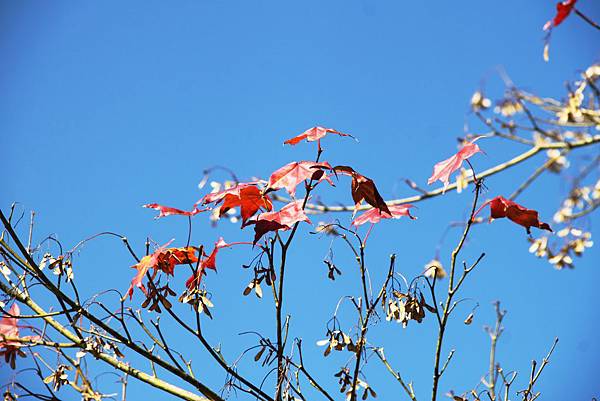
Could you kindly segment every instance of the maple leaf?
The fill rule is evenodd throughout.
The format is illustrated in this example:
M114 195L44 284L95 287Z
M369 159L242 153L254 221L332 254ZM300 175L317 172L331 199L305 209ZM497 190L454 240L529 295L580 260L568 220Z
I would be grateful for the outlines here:
M553 19L547 21L542 30L548 30L554 27L559 25L569 16L575 5L577 0L566 0L556 4L556 13Z
M20 342L7 340L5 338L19 338L19 329L17 325L18 319L12 316L20 316L20 310L17 303L13 303L9 311L9 316L3 316L0 322L0 356L3 356L5 361L10 364L11 368L15 370L16 364L16 356L20 353L19 349L22 345Z
M297 223L303 221L312 224L302 208L303 200L298 200L289 203L276 212L267 212L259 214L254 220L249 221L249 224L254 224L255 236L253 244L256 244L261 237L268 232L280 230L285 231L290 229Z
M507 218L516 223L526 228L527 233L530 234L530 228L535 227L553 232L551 228L547 223L540 222L538 212L534 210L526 208L516 203L501 196L498 196L486 202L476 211L475 215L477 215L482 208L488 205L490 206L490 219Z
M204 252L204 259L201 260L196 271L187 279L185 284L187 289L191 291L199 286L206 269L216 270L216 257L220 249L234 245L233 243L231 244L226 243L222 237L215 243L212 252L208 255Z
M214 193L207 194L200 202L204 204L213 203L216 205L222 203L219 209L219 217L223 216L230 209L236 207L240 207L240 211L242 218L243 225L246 225L248 219L252 217L258 210L262 209L268 211L272 210L272 200L256 186L256 182L250 182L248 183L240 183L233 187Z
M479 136L468 143L467 141L457 153L449 158L434 165L433 174L428 180L428 185L438 180L444 183L444 193L449 183L450 175L461 167L464 161L479 152L482 152L478 145L474 143L474 142L483 136Z
M2 317L0 320L0 356L3 356L5 361L10 365L12 369L15 369L17 356L26 356L20 349L24 345L20 341L8 340L5 338L18 338L32 340L38 340L40 336L29 336L21 337L18 325L18 320L17 316L20 316L20 309L16 301L11 307L7 315Z
M329 133L334 134L345 137L352 137L352 135L340 132L334 129L319 126L315 126L292 138L285 141L284 140L284 144L296 145L298 143L304 140L308 142L317 141L319 142L319 149L320 147L320 140L324 137Z
M143 280L146 274L150 269L154 269L153 277L160 271L173 276L175 265L195 263L198 261L196 254L196 249L193 247L167 248L172 241L169 242L158 248L150 255L145 256L135 265L131 267L138 271L132 280L127 293L131 299L133 295L134 288L136 287L146 293L145 287L143 284Z
M271 174L267 188L269 190L277 190L282 188L286 189L290 196L295 197L296 187L302 182L308 179L319 181L326 180L332 185L334 185L323 169L331 169L331 166L326 162L317 163L310 161L302 161L298 162L292 162L280 168Z
M5 337L19 337L19 330L17 325L19 320L15 316L20 316L20 309L16 301L11 307L7 315L2 317L0 321L0 338ZM4 347L11 342L2 341L0 340L0 348Z
M249 187L256 187L257 181L253 181L249 182L243 183L238 183L231 187L217 192L213 192L206 195L199 201L198 200L197 205L201 203L205 205L211 203L218 203L227 195L240 196L241 189Z
M378 223L382 219L388 219L390 218L397 219L403 216L407 216L411 219L417 219L410 214L410 209L414 206L410 204L406 204L402 205L389 205L388 208L390 213L385 212L375 208L373 208L363 213L355 218L351 224L357 227L368 222L374 224Z
M351 189L352 193L352 197L355 203L354 212L355 214L363 200L370 205L383 212L390 214L390 211L384 200L379 193L372 179L362 175L357 172L352 168L348 166L337 166L332 169L336 174L339 173L350 176L352 179Z
M159 215L154 218L157 219L171 215L175 215L194 216L199 213L209 209L199 209L195 206L191 211L187 211L154 203L147 204L143 205L141 207L152 209L159 211Z

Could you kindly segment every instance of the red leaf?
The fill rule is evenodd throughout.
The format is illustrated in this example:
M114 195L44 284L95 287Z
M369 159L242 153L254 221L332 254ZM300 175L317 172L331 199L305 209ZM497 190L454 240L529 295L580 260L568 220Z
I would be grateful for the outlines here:
M191 247L171 248L167 248L171 241L160 247L150 255L145 256L135 265L131 267L138 271L133 278L127 293L132 299L134 287L138 287L146 294L146 290L142 282L146 274L150 269L154 269L154 276L158 271L162 271L173 276L175 265L194 263L198 261L195 248Z
M297 136L287 140L283 143L286 144L295 145L303 140L305 140L309 142L314 141L318 141L324 137L329 133L336 134L340 136L353 137L349 134L345 134L334 129L317 126L309 129Z
M226 195L231 194L236 196L240 196L240 190L244 188L252 186L256 186L257 182L253 182L243 183L239 183L232 187L223 190L218 192L210 193L204 196L197 204L201 203L205 205L209 203L217 203L225 197Z
M187 279L185 284L189 291L198 287L201 282L202 277L205 273L205 270L208 269L216 270L216 256L221 248L229 247L235 244L230 244L226 243L222 237L215 243L213 250L209 255L204 254L205 257L199 264L195 274L193 274Z
M160 205L156 203L149 203L151 204L146 204L142 206L142 207L156 210L160 212L158 216L155 217L156 219L167 216L172 215L178 215L193 216L201 212L208 210L209 209L199 209L195 207L190 211L186 211L179 209L171 207Z
M322 168L331 169L331 166L326 162L317 163L310 161L303 161L299 162L292 162L284 166L272 173L269 179L268 189L275 190L285 188L290 195L290 196L295 197L296 186L307 179L311 179L320 181L326 179L332 186L333 184L330 179L323 170Z
M363 213L354 219L353 223L351 224L357 227L368 222L374 224L378 223L382 219L387 219L392 218L397 219L403 216L407 216L411 219L417 219L410 214L410 209L414 206L409 204L405 204L403 205L392 205L388 206L391 213L384 212L378 209L373 208Z
M491 213L490 218L493 219L503 218L505 217L518 224L526 228L528 234L530 234L530 228L533 227L546 230L553 232L551 228L547 223L540 222L538 212L534 210L526 208L516 203L501 196L498 196L482 205L478 211L478 212L489 203Z
M458 153L447 159L435 164L432 175L428 180L428 184L431 184L437 180L441 181L444 185L444 192L449 183L450 175L461 167L464 161L478 152L482 152L478 146L474 142L482 137L480 136L470 141L465 143Z
M390 214L390 211L384 200L379 193L373 181L369 178L358 173L352 168L348 166L337 166L333 168L334 172L344 174L352 177L352 182L351 187L352 193L352 197L355 203L354 214L356 212L363 200L370 205L383 212Z
M303 221L312 224L302 209L302 199L286 204L280 211L274 212L268 212L259 214L255 220L249 221L249 224L254 224L255 236L253 244L256 244L261 237L267 232L280 230L285 231L291 229L294 224Z
M560 2L556 4L556 9L557 11L555 17L547 22L546 23L543 28L544 30L548 30L553 27L557 26L560 24L568 17L575 5L577 0L565 0L567 1Z
M6 337L17 338L33 341L41 339L38 335L30 336L20 336L20 332L18 324L18 320L17 316L20 316L20 309L16 301L11 307L6 316L2 316L0 320L0 357L10 365L13 370L16 366L16 358L20 355L24 356L23 352L20 352L19 348L23 347L25 343L20 341L7 340Z
M223 216L230 209L239 206L244 226L250 218L260 209L268 211L272 210L272 203L270 198L266 195L257 187L255 182L249 183L242 183L238 184L234 187L215 193L208 194L202 199L203 204L212 203L217 204L222 203L219 209L219 216Z
M15 369L16 359L19 353L19 349L23 346L22 342L5 340L6 337L10 337L19 338L19 329L17 325L18 319L14 317L4 316L0 321L0 357L10 365L12 369ZM9 311L9 315L16 316L21 315L17 303L13 303L13 304Z
M236 207L240 207L241 214L243 223L246 223L248 219L254 215L260 208L268 211L272 210L272 203L269 197L265 195L255 186L251 186L240 189L240 194L236 197L235 195L229 194L225 196L222 204L219 210L219 216L223 216L229 209Z
M12 316L3 316L0 322L0 348L10 343L1 341L1 337L19 337L18 320L16 317L10 317L13 316L20 316L20 309L16 301L11 307L8 314Z

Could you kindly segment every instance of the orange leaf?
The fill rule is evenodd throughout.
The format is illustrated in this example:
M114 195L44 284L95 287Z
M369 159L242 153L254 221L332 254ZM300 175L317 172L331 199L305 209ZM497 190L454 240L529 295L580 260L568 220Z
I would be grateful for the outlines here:
M146 290L143 284L143 280L146 274L150 269L154 269L154 274L160 271L173 276L175 265L194 263L198 261L196 254L196 249L192 247L167 248L170 242L160 247L150 255L145 256L135 265L131 267L138 271L132 280L127 293L131 299L133 295L134 287L139 287L145 294Z
M270 198L266 195L257 187L254 181L249 183L242 183L238 184L234 187L215 193L208 194L203 198L202 203L205 204L212 203L217 204L222 203L219 209L219 216L223 216L230 209L236 207L240 207L240 212L242 217L243 225L247 223L248 219L252 217L258 210L262 209L268 211L272 210L272 203Z

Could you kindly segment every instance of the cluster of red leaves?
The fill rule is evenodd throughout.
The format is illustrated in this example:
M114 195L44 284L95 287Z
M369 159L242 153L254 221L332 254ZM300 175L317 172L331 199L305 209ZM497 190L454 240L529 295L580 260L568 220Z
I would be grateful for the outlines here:
M444 192L449 183L450 175L462 166L463 162L478 152L482 152L478 145L474 143L474 142L482 137L480 136L469 142L466 142L457 153L449 158L434 165L432 176L428 180L428 185L438 180L444 184Z
M24 354L19 350L23 345L21 342L12 340L7 340L7 338L20 338L34 340L38 339L38 336L32 336L20 337L20 331L18 325L18 319L16 316L20 316L20 309L17 303L13 303L7 315L2 317L0 320L0 357L4 355L4 359L14 370L16 362L16 357L19 355L23 356Z
M311 128L296 136L292 138L285 141L284 144L296 145L298 143L304 140L308 141L306 142L318 141L318 145L320 150L320 140L324 137L329 133L347 137L353 137L349 134L343 133L334 129L317 126Z
M196 249L193 247L167 248L171 241L160 247L150 255L145 256L135 265L131 267L138 271L132 280L129 288L127 294L131 299L135 287L140 288L146 295L147 293L142 281L146 274L150 269L154 270L152 277L153 279L160 270L169 275L173 275L175 265L196 263L198 259L196 255Z
M270 198L256 186L257 182L250 182L248 183L240 183L233 187L222 191L206 195L200 202L205 205L210 204L219 205L219 217L223 216L227 211L235 207L239 207L242 218L243 225L246 225L249 219L260 209L268 211L272 210L272 202Z
M490 206L490 219L507 218L525 228L528 234L530 234L530 228L535 227L541 229L552 231L551 227L546 223L540 222L538 212L534 210L526 208L516 203L501 196L497 196L491 200L484 203L475 214L476 216L482 208L488 205Z
M253 244L256 244L261 237L268 232L281 230L284 231L291 229L296 223L303 221L311 224L311 222L306 215L303 208L303 200L298 200L289 203L276 212L267 212L259 214L255 219L250 221L249 224L254 224L255 235Z
M255 233L253 246L268 232L285 231L291 229L301 222L311 223L304 210L306 200L295 200L285 205L278 211L273 211L272 199L266 193L284 188L294 199L297 187L302 182L307 183L307 189L312 187L312 183L319 183L324 180L334 185L327 171L352 177L351 190L355 215L363 201L373 207L354 219L351 225L358 227L366 223L376 224L383 219L397 219L403 216L415 219L410 213L411 204L388 206L379 192L373 180L359 173L349 166L332 166L326 162L301 161L288 163L271 174L267 186L261 190L258 182L239 183L233 187L214 193L208 194L195 204L191 212L155 204L143 205L161 212L157 218L172 215L180 215L193 216L208 209L198 209L199 204L216 206L220 217L233 208L240 208L242 219L242 228L253 224ZM128 291L130 298L133 293L133 287L137 287L146 292L142 282L143 278L150 269L154 269L153 277L160 271L173 276L175 266L181 264L195 264L194 273L186 280L186 288L190 291L197 289L207 269L216 270L216 256L219 250L239 243L228 244L221 238L216 243L211 253L207 254L202 250L199 256L195 247L167 248L168 243L159 248L152 254L144 257L134 267L137 271ZM485 205L490 205L492 219L506 217L530 231L530 226L552 231L548 224L540 222L537 211L528 209L499 196L481 205L475 216ZM465 142L459 151L453 156L436 164L428 181L429 185L438 180L444 183L444 190L449 183L450 175L460 168L465 160L482 151L475 142L481 137ZM332 129L319 127L314 127L284 142L293 146L301 141L318 141L329 133L345 136L351 136ZM556 26L569 14L568 13L555 21Z
M544 30L548 30L559 25L568 17L575 6L577 0L566 0L556 4L556 13L553 19L547 21L543 28Z
M368 222L372 224L379 223L381 219L397 219L403 216L407 216L411 219L417 219L410 214L410 209L414 206L409 204L405 204L403 205L392 205L388 206L389 213L376 208L373 208L363 213L355 218L351 224L357 227Z

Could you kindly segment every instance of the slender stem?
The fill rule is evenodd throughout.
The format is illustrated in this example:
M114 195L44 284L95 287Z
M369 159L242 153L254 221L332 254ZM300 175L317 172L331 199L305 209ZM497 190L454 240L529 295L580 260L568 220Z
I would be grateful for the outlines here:
M417 401L416 397L413 390L412 391L412 386L406 384L402 378L399 372L395 371L387 360L383 353L383 349L379 348L375 352L387 369L392 375L400 384L412 401Z
M284 299L284 281L287 256L287 252L291 244L300 223L296 222L292 228L287 240L281 246L281 257L278 280L278 290L275 297L276 301L276 325L277 347L277 382L275 396L275 401L281 401L283 379L285 375L284 360L284 351L285 347L282 327L283 322L282 315ZM301 209L304 210L307 206L310 195L313 188L313 179L311 178L306 186L306 192ZM316 165L319 161L322 153L322 149L319 144L315 161Z
M600 30L600 25L595 22L578 10L579 9L574 8L573 10L575 13L577 15L590 25L595 28L599 30Z
M360 317L362 321L360 336L356 343L355 362L352 386L350 392L350 401L356 401L356 393L358 382L358 377L360 369L361 356L366 342L366 334L367 334L370 317L372 316L379 301L383 295L388 284L393 275L396 256L397 255L393 254L390 257L390 264L387 276L376 298L371 302L367 299L364 303L366 312L363 320L362 315L362 311L359 310ZM361 273L364 275L364 268Z
M537 366L536 360L532 361L532 368L531 375L527 389L522 391L524 397L524 401L525 400L533 399L537 397L532 397L532 391L533 387L539 378L546 365L549 363L551 356L559 340L556 337L547 355L543 358L542 363L540 367L536 373L536 364Z
M301 363L295 365L297 369L305 375L311 385L317 389L323 395L330 401L334 401L333 397L321 386L307 370L304 363L301 344L301 340L299 340L297 344L300 362Z
M560 158L566 155L569 151L569 149L563 149L556 157L549 158L530 175L509 197L509 200L514 200L518 196L528 187L545 171Z
M451 266L450 270L447 297L444 304L441 321L439 325L436 345L433 374L432 397L432 401L436 401L439 381L442 373L440 369L440 357L448 318L453 307L451 303L454 296L467 274L471 271L475 264L469 269L465 269L456 287L454 286L456 261L458 255L464 245L468 234L473 223L473 217L475 213L479 196L482 185L481 177L475 183L475 193L470 214L462 235L458 244L451 254Z
M497 379L496 354L497 342L503 331L502 321L506 313L507 312L500 309L500 304L497 300L494 304L496 315L496 322L493 330L488 329L488 333L490 337L491 343L490 348L488 380L487 381L487 386L489 390L490 398L494 401L496 400L496 385Z
M28 346L45 346L53 348L78 348L81 346L79 344L74 342L64 343L40 339L33 337L18 337L6 336L0 335L0 339L4 342L8 343L15 342L21 343Z

